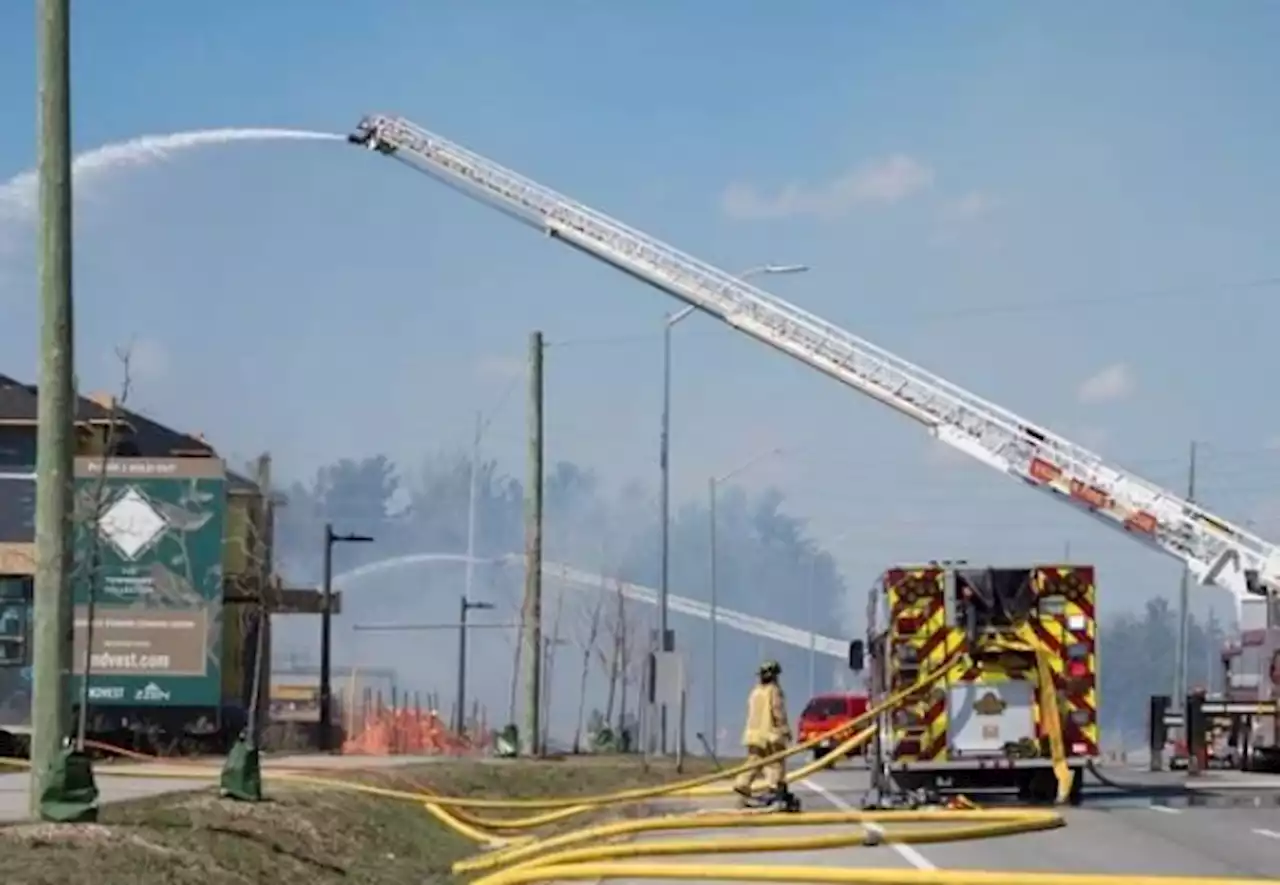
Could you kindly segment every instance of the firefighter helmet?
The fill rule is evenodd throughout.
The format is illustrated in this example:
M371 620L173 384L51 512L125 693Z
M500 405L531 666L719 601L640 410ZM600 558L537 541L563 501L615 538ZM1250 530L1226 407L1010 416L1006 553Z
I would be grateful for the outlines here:
M758 671L760 676L765 678L776 677L781 674L781 668L779 663L774 660L766 660L760 666Z

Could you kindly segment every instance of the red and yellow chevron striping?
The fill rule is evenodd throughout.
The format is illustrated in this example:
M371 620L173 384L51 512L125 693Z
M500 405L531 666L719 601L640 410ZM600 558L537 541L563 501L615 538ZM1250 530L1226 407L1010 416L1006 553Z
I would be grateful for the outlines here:
M1064 737L1070 756L1090 756L1098 754L1096 662L1096 591L1092 566L1044 566L1033 569L1031 579L1039 601L1040 616L1031 625L1048 658L1060 700ZM891 692L907 688L921 676L942 665L967 642L963 628L946 626L947 573L940 567L894 568L884 574L884 588L888 610L888 682ZM979 666L966 656L961 658L938 686L890 718L895 758L899 762L946 761L948 738L947 699L950 685L979 680L989 683L1025 677L1023 663L1013 659L984 660ZM1036 709L1038 735L1046 745L1048 733Z

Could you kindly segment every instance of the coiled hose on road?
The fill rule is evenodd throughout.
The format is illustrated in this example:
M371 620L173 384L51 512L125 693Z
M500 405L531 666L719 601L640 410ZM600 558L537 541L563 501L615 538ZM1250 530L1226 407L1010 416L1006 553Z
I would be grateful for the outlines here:
M442 823L482 847L481 853L455 863L454 873L481 873L473 885L521 885L535 882L626 879L832 883L843 885L1021 885L1033 881L1041 885L1252 885L1275 880L1231 878L872 868L653 862L647 858L703 858L709 855L946 842L998 837L1064 827L1062 816L1047 809L989 808L887 811L839 811L763 814L731 809L674 813L652 818L601 823L539 839L532 830L612 806L662 799L676 800L730 795L733 789L722 782L754 767L758 762L748 762L719 772L656 787L630 789L591 797L520 799L452 797L372 786L297 770L264 773L268 779L373 795L418 804ZM844 738L830 754L787 775L793 784L825 768L872 738L877 717L902 705L941 678L958 659L957 655L909 688L886 699L849 723L768 758L775 762L810 750L825 740ZM771 831L756 839L717 836L646 841L617 841L643 834L751 828ZM852 824L840 832L808 836L774 835L782 827ZM143 777L207 778L209 773L178 764ZM482 810L536 812L522 817L490 817L474 813ZM139 776L103 769L99 776Z

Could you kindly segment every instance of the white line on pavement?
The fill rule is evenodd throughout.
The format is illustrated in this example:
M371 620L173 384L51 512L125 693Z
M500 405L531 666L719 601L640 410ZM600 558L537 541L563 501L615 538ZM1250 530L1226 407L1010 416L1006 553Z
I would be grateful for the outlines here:
M1148 806L1152 811L1169 814L1181 814L1180 810L1172 807L1160 805L1153 805Z
M1262 836L1275 839L1280 840L1280 832L1267 829L1255 829L1251 832Z
M888 841L886 845L917 870L934 870L938 869L933 863L910 845ZM855 810L848 802L816 782L810 779L804 779L800 783L823 798L834 806L843 810ZM865 829L882 836L886 833L879 825L872 823L864 823Z

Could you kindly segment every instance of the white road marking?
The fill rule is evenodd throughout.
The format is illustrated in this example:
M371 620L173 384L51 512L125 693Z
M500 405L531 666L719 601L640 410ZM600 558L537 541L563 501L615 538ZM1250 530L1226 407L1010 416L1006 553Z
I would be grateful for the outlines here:
M910 845L888 841L886 845L917 870L935 870L939 869L933 863ZM823 798L834 806L842 810L857 810L846 801L821 785L810 779L804 779L800 783ZM884 837L885 831L879 825L872 823L864 823L864 828Z
M1280 832L1267 829L1253 829L1252 832L1259 835L1273 839L1280 840Z
M1152 811L1169 814L1180 814L1181 810L1172 807L1161 805L1153 805L1148 806Z

